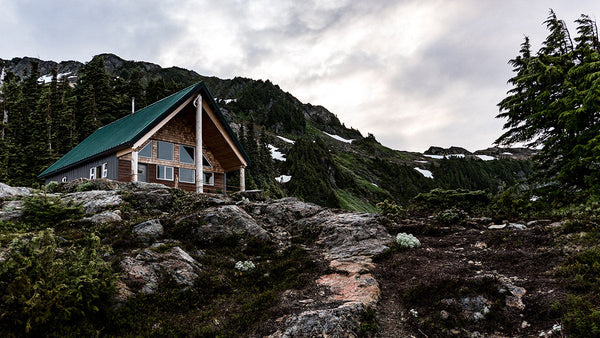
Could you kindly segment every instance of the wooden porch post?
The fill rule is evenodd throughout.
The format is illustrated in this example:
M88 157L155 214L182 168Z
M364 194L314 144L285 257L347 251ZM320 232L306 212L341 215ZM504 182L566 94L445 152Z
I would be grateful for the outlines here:
M132 151L131 163L132 177L132 182L137 182L138 180L138 151Z
M202 137L202 97L199 93L197 100L195 101L196 109L196 135L195 158L195 169L196 193L203 193L204 178L203 173L203 155L202 146L203 142Z
M245 191L245 166L241 166L240 169L240 191Z

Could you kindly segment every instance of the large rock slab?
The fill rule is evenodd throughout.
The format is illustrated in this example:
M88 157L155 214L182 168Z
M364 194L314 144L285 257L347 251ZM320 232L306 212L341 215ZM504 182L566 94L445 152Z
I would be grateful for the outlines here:
M301 337L357 337L360 331L360 321L362 313L365 311L363 304L359 302L349 302L336 307L316 310L304 311L299 314L290 316L285 322L284 326L285 328L274 333L270 337L274 338Z
M100 224L118 222L122 221L122 219L119 213L121 212L105 211L100 213L99 213L84 219L93 222L91 223Z
M324 208L315 204L303 202L295 198L285 198L269 203L257 203L251 206L251 213L260 217L263 221L272 225L279 225L292 223L300 219L311 217L324 210Z
M191 229L192 234L203 240L212 240L237 235L243 237L251 237L265 241L270 240L270 234L262 227L245 211L237 205L225 205L208 208L201 212L184 217L176 221L176 225L187 224Z
M12 221L17 220L22 217L23 213L22 210L23 204L23 200L12 200L4 202L0 202L0 221Z
M163 227L159 219L153 219L142 223L138 224L133 227L132 232L139 238L144 241L148 241L149 240L158 238L163 235L164 231Z
M82 203L85 211L88 214L94 214L102 211L108 208L113 208L124 202L120 194L116 191L112 190L108 191L98 190L93 190L91 191L70 193L63 196L62 199L69 199L76 203Z
M143 293L147 294L152 293L156 290L163 275L165 273L172 277L177 284L188 287L192 286L201 271L201 266L196 260L178 246L171 247L166 252L161 252L164 245L168 248L168 244L158 244L150 248L144 249L138 252L123 258L120 264L123 270L120 286L128 289L120 290L116 294L128 295L132 295L136 293ZM132 290L134 286L138 286L138 290Z
M12 187L7 185L3 183L0 183L0 199L6 199L18 197L22 197L31 195L31 190L30 188L20 187Z
M386 245L394 240L382 224L381 217L375 214L361 213L345 213L337 214L330 210L325 210L312 217L298 221L294 226L296 230L301 232L311 228L310 232L318 233L315 244L324 250L325 255L331 260L350 259L354 257L373 256L381 253L390 248Z

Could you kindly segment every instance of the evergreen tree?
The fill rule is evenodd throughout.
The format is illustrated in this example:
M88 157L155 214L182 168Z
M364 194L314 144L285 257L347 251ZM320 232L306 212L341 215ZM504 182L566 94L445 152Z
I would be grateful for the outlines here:
M78 121L79 138L79 142L88 136L100 127L113 121L123 115L118 113L115 97L110 78L104 66L104 60L102 56L96 56L88 63L81 68L76 90L77 102L76 109L76 113Z
M561 183L566 189L587 189L597 184L600 155L600 122L598 116L600 112L600 103L598 97L600 93L600 55L598 49L598 36L595 22L583 15L578 21L578 35L575 39L578 45L574 46L566 25L552 10L545 23L550 33L537 55L531 55L528 39L523 43L520 56L510 61L516 74L509 82L514 86L509 92L507 97L499 103L500 113L497 117L508 119L504 127L507 131L495 142L499 144L525 143L529 146L540 147L536 172L542 181Z
M295 142L288 155L287 160L289 167L289 171L292 178L287 185L289 194L320 205L331 207L339 207L339 202L335 194L332 181L335 176L335 166L326 146L320 138L316 138L314 142L305 138L300 138Z

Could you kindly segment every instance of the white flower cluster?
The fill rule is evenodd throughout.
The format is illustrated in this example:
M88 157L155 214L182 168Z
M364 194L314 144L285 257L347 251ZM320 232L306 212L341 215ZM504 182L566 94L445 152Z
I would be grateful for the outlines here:
M252 270L255 268L255 264L251 261L239 261L235 263L235 268L240 271L244 271L243 272Z
M553 336L554 333L557 333L562 331L562 325L558 324L554 324L551 330L550 330L546 332L542 331L539 335L540 337Z
M403 248L410 248L419 247L421 244L419 240L414 236L410 234L402 233L398 233L396 237L396 241L399 246Z

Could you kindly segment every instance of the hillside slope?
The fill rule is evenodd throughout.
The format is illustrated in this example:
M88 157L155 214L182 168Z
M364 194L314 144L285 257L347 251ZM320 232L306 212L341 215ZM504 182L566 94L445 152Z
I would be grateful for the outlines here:
M85 64L74 61L55 62L28 58L1 60L5 82L1 88L5 94L2 102L9 118L2 126L2 133L7 135L5 153L0 152L0 180L15 185L36 185L35 175L100 126L128 113L131 109L131 99L135 97L136 107L140 108L194 82L205 81L251 158L254 165L247 171L248 189L264 189L272 197L294 196L323 205L361 211L375 211L375 204L386 199L404 203L419 193L436 188L483 190L495 193L529 176L532 167L527 154L523 156L511 155L510 149L491 149L469 152L460 148L442 149L433 147L423 154L390 149L379 143L372 134L365 137L360 131L345 126L336 116L323 107L304 103L271 82L238 77L226 80L204 76L178 67L164 68L152 63L124 60L114 54L100 54ZM17 165L31 160L25 149L46 151L25 171ZM33 130L36 136L24 135L23 130ZM32 106L35 113L23 116ZM234 187L236 178L235 174L229 180ZM61 101L45 101L60 96Z
M496 225L490 217L468 217L450 222L430 212L406 215L402 218L330 209L291 198L268 200L255 193L234 196L200 195L149 183L118 183L100 179L54 184L43 191L0 185L0 332L4 336L216 336L273 337L322 336L353 337L448 336L458 337L493 336L507 337L560 336L565 333L577 336L597 336L597 303L599 251L596 245L600 232L596 223L582 219L575 221L526 220Z

